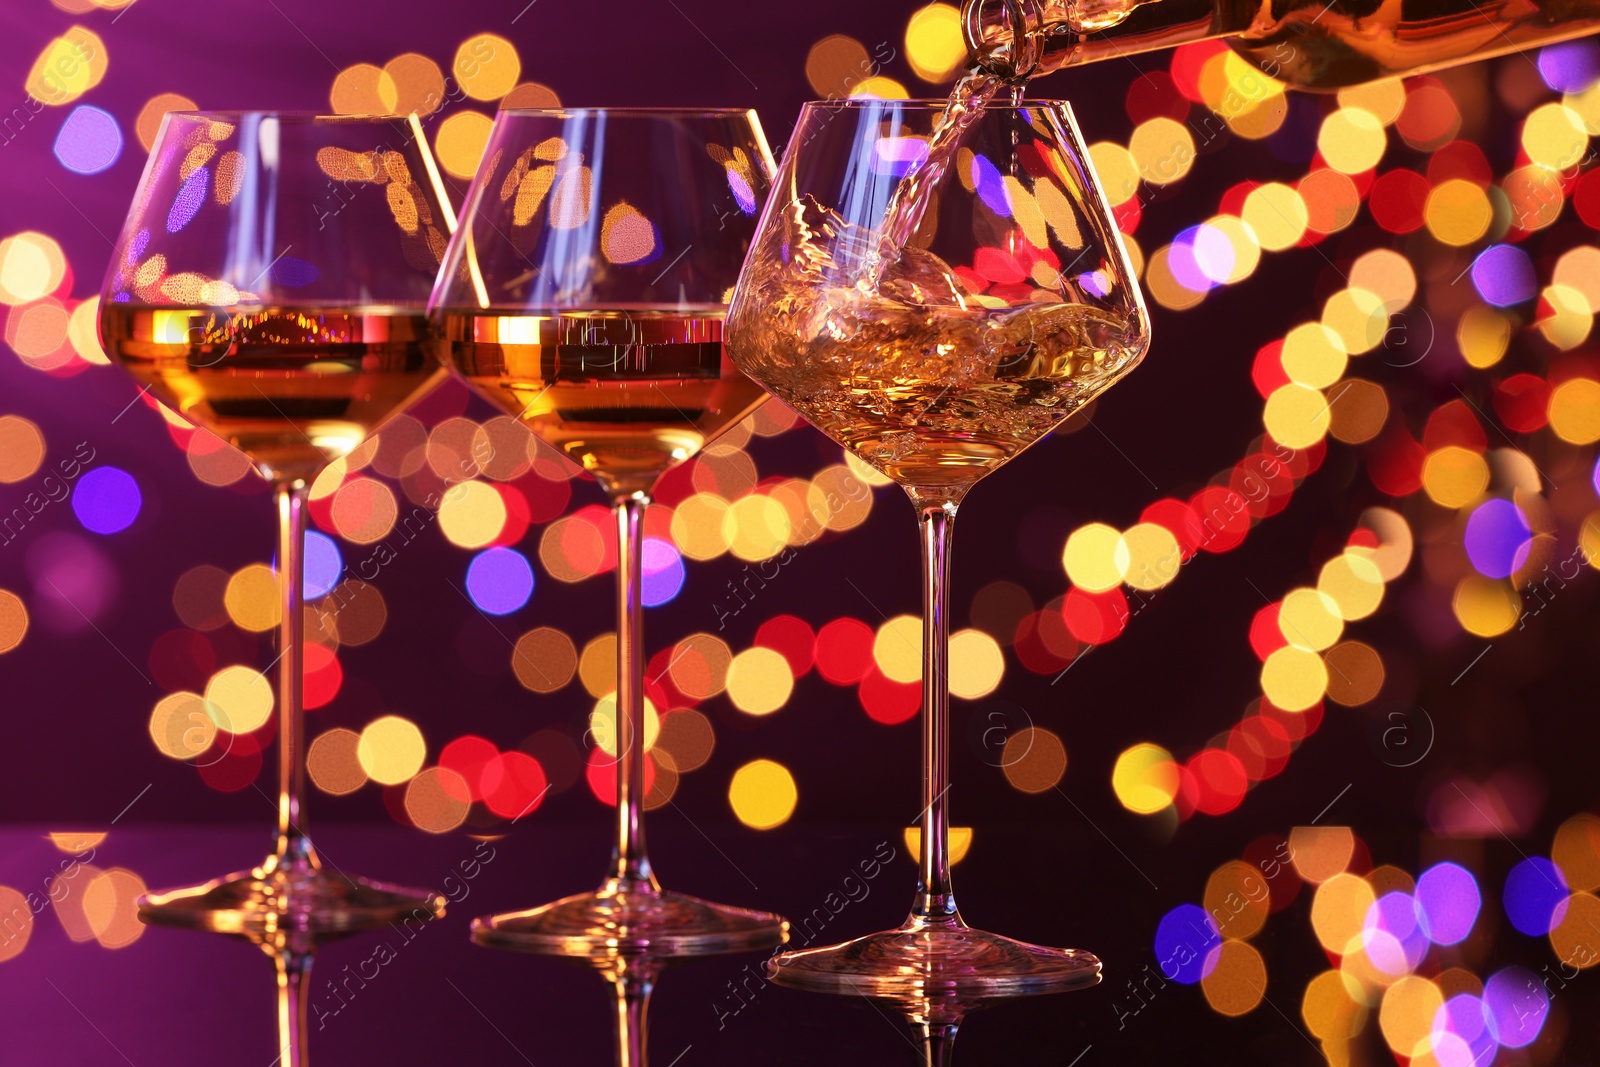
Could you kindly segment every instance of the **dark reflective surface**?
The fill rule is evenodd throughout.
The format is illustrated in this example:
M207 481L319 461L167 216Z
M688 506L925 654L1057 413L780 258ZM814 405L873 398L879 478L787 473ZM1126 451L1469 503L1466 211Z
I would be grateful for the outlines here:
M1304 943L1309 893L1253 939L1269 965L1268 1004L1237 1020L1215 1015L1199 988L1158 978L1148 933L1122 922L1117 906L1159 896L1086 825L1051 829L990 828L986 844L988 875L964 868L974 914L1043 940L1091 929L1107 963L1107 981L1086 991L1008 1001L900 1003L786 991L765 981L762 954L677 961L657 975L649 961L633 960L623 1001L610 975L578 962L485 951L467 940L469 915L580 885L595 843L591 828L546 828L487 843L452 836L423 840L397 831L328 826L323 848L339 862L445 886L451 909L444 921L384 928L319 948L306 997L306 1026L313 1063L607 1064L616 1062L618 1037L648 1030L648 1061L659 1067L735 1064L1093 1064L1171 1062L1188 1051L1205 1064L1322 1064L1300 1009L1304 984L1327 963ZM227 939L151 927L120 950L72 941L42 892L43 909L21 954L3 965L0 1010L7 1064L267 1064L276 1054L276 996L272 966L258 948ZM857 899L843 898L834 883L882 841L862 828L824 828L792 856L723 839L723 857L680 818L661 818L660 847L685 887L810 917L799 938L863 932L893 920L915 871L902 849ZM253 827L194 830L135 828L114 831L83 861L99 869L126 868L150 880L181 881L255 846ZM1579 1063L1595 1041L1583 1022L1598 996L1592 974L1551 966L1552 1013L1531 1056L1502 1053L1496 1064ZM30 892L72 860L33 828L0 834L0 882ZM1063 918L1039 907L1072 848L1090 858L1094 873ZM1157 880L1182 879L1153 851L1133 846L1133 857ZM1351 1051L1385 1063L1375 1017ZM1537 974L1538 953L1499 952L1490 959L1522 959ZM653 978L647 1026L642 1028L645 982ZM69 877L64 903L88 886Z

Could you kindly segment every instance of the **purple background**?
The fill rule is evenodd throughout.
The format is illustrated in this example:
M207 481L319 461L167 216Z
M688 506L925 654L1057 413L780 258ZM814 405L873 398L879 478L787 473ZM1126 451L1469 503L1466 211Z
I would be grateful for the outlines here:
M1522 853L1544 850L1558 821L1595 803L1596 583L1588 573L1523 632L1509 634L1456 686L1481 642L1423 640L1417 620L1448 612L1448 595L1411 572L1364 631L1408 697L1372 708L1336 709L1283 775L1257 788L1233 815L1172 828L1124 812L1106 784L1117 752L1152 736L1183 758L1230 725L1255 690L1256 662L1242 636L1266 595L1309 581L1366 505L1386 501L1365 480L1357 450L1334 444L1324 467L1240 551L1204 561L1057 687L1009 662L1001 697L1064 736L1072 759L1062 792L1023 797L981 761L958 717L956 822L980 828L971 859L957 871L966 911L985 926L1048 943L1083 943L1114 963L1104 987L1068 998L1003 1006L972 1021L961 1063L1318 1063L1298 1016L1300 988L1327 963L1305 923L1309 892L1257 942L1270 963L1272 1003L1239 1020L1213 1014L1195 989L1171 985L1123 1028L1114 1009L1126 979L1154 960L1151 937L1162 914L1201 895L1206 872L1265 834L1308 823L1335 797L1330 821L1354 825L1375 857L1414 870L1456 847L1427 838L1420 798L1447 773L1525 768L1546 796L1525 839L1469 843L1487 902ZM73 297L91 296L144 162L131 123L146 98L170 90L210 108L323 108L337 68L419 50L448 68L457 43L477 31L501 32L518 44L525 79L552 85L567 104L753 105L779 152L808 88L805 51L828 32L899 48L910 3L751 4L717 0L433 4L355 0L141 0L123 12L67 15L42 0L8 0L0 10L0 89L20 103L24 73L47 41L77 21L103 36L111 72L84 100L115 115L127 142L116 165L92 177L66 172L50 150L67 108L49 108L0 151L0 235L37 228L60 240L74 271ZM0 660L0 858L0 884L33 891L63 857L41 832L106 825L136 797L96 862L133 868L152 886L183 883L253 862L263 850L272 804L253 788L224 796L150 749L145 723L157 692L142 663L155 636L179 624L169 605L176 576L200 561L231 570L270 553L270 498L254 478L227 490L201 486L150 411L121 372L103 367L58 380L0 356L0 413L24 413L44 430L51 463L82 439L139 480L144 506L131 529L106 539L82 531L67 504L54 505L0 554L0 588L28 589L28 551L53 533L89 538L114 566L113 602L95 627L53 633L37 614L25 645ZM961 517L953 598L957 626L983 583L1009 577L1045 600L1065 590L1058 552L1068 531L1096 518L1127 526L1155 496L1192 494L1261 431L1249 366L1256 349L1320 305L1325 261L1304 251L1277 257L1253 279L1182 315L1157 311L1150 359L1098 407L1095 430L1048 441L974 492ZM881 728L812 673L780 715L755 722L716 701L717 754L650 823L662 876L677 889L806 915L856 862L916 815L915 725ZM607 1057L604 987L569 967L479 951L465 944L469 917L586 888L600 874L607 812L580 786L552 799L505 840L482 885L315 1041L321 1062L602 1063ZM272 1058L269 965L257 952L219 939L154 930L122 952L69 943L52 916L41 915L28 950L0 967L0 1064L265 1064ZM507 746L589 704L576 689L534 699L511 676L503 642L445 581L461 582L470 555L433 536L383 575L391 622L377 643L340 653L348 677L337 701L312 715L313 731L400 709L436 742L471 730ZM884 1063L915 1054L873 1005L766 990L748 1014L718 1029L716 1007L746 959L695 962L664 979L652 1023L657 1064ZM729 644L747 648L759 619L787 610L813 621L918 610L911 509L882 488L867 526L806 549L758 611L735 622ZM346 867L401 881L436 885L473 846L460 832L436 838L395 826L372 787L347 798L311 795L320 843ZM1139 235L1147 251L1212 211L1227 184L1303 174L1258 144L1228 139L1206 172L1153 198ZM737 765L766 755L796 772L802 807L782 829L761 835L732 821L722 785ZM510 619L519 630L556 619L579 643L610 628L610 575L567 587L542 575L533 601ZM1139 67L1117 62L1054 78L1047 91L1072 97L1088 138L1128 139L1123 93ZM713 604L740 567L728 558L690 566L684 593L647 617L652 650L717 622ZM1595 978L1584 975L1555 997L1553 1036L1531 1062L1592 1063ZM1386 764L1373 727L1419 702L1439 731L1429 759L1403 770ZM913 874L902 858L830 934L854 934L899 921ZM751 446L762 471L809 475L839 452L807 429ZM1392 405L1421 410L1455 396L1447 379L1389 372ZM1554 966L1548 944L1501 932L1488 960ZM1516 116L1497 103L1486 147L1500 174L1513 162ZM359 938L327 949L318 972L336 974L372 950ZM592 485L576 482L573 507L602 501ZM929 92L898 59L885 72ZM0 487L4 511L23 486Z

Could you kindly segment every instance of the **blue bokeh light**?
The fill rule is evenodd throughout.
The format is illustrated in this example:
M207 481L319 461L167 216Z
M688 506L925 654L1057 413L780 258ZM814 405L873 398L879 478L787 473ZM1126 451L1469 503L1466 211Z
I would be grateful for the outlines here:
M1369 907L1364 921L1363 940L1368 957L1378 969L1392 977L1408 973L1419 965L1429 946L1429 939L1422 929L1420 918L1420 906L1409 893L1395 891L1384 894Z
M270 276L277 285L289 288L299 288L314 283L320 275L319 269L314 264L296 257L282 256L270 266Z
M1222 938L1212 917L1205 909L1193 904L1183 904L1172 909L1160 920L1156 933L1154 947L1162 974L1169 979L1186 984L1196 984L1214 969L1220 957Z
M1446 946L1458 944L1470 934L1481 908L1481 894L1474 875L1455 863L1442 862L1426 870L1417 881L1415 897L1418 905L1418 924L1423 933L1437 945Z
M1175 279L1185 288L1193 292L1206 292L1224 282L1230 277L1235 265L1236 255L1228 236L1217 228L1203 223L1183 230L1173 241L1169 252L1168 267Z
M1551 860L1543 857L1530 857L1517 864L1508 875L1504 886L1503 903L1508 917L1515 928L1527 936L1543 937L1565 917L1570 891L1563 873Z
M1472 566L1487 578L1506 579L1526 562L1533 543L1531 527L1520 508L1510 500L1496 498L1485 501L1474 510L1468 520L1464 536L1464 544Z
M168 233L176 233L183 229L196 215L205 201L209 180L208 168L200 167L193 172L180 188L174 199L166 225Z
M1532 299L1539 291L1538 279L1531 261L1526 252L1514 245L1501 244L1491 246L1478 255L1471 267L1473 284L1485 301L1493 306L1508 307Z
M1454 1034L1466 1048L1456 1047L1456 1056L1435 1056L1442 1065L1449 1067L1469 1067L1473 1064L1484 1065L1492 1062L1498 1044L1490 1031L1489 1021L1490 1013L1488 1005L1479 997L1469 993L1462 993L1450 998L1436 1012L1432 1027L1434 1034Z
M81 476L71 498L73 510L84 527L92 532L103 534L117 533L129 527L138 516L142 505L142 495L135 479L127 472L113 466L103 466L92 469Z
M310 531L305 535L302 588L303 599L309 600L325 596L338 584L343 568L342 556L335 541L326 535L315 531Z
M69 114L58 133L53 149L55 156L64 167L78 174L91 175L103 171L113 165L120 156L123 145L123 136L115 118L110 113L91 105L80 105Z
M734 167L729 167L725 170L730 191L743 213L747 215L753 215L757 208L757 200L754 192L743 176Z
M645 607L654 607L669 602L682 590L686 575L681 556L670 542L648 537L643 543L641 562L642 578L642 601Z
M871 164L872 172L898 178L902 178L924 164L929 154L928 141L918 137L886 137L874 142Z
M1001 217L1010 218L1012 213L1010 199L1005 187L1003 178L997 167L986 157L980 154L974 154L971 164L971 175L973 187L981 200L990 210Z
M1541 76L1551 89L1564 93L1582 93L1600 78L1600 46L1590 39L1580 39L1551 45L1541 49L1537 62Z
M1488 1009L1487 1026L1490 1033L1499 1044L1507 1048L1521 1048L1530 1044L1538 1037L1550 1008L1549 996L1538 975L1521 966L1509 966L1497 972L1485 982L1483 999Z
M528 603L534 589L534 575L530 564L526 557L515 549L504 547L491 547L477 554L469 565L466 580L468 594L479 609L490 615L505 615L518 610Z

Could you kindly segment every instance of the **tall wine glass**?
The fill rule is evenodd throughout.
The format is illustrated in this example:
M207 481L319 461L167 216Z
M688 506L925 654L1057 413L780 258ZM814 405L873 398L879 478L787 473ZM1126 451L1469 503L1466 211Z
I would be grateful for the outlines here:
M185 112L168 114L157 136L104 283L100 328L105 350L160 401L244 451L274 488L279 525L277 564L281 614L277 630L278 814L273 852L255 869L140 899L140 916L146 922L227 933L269 945L291 931L304 967L315 941L401 919L442 915L443 896L346 875L311 846L303 810L303 550L309 485L322 466L350 452L380 423L444 374L434 358L424 306L454 218L416 119L350 118L267 112ZM280 985L303 982L304 973L286 973L280 953ZM229 726L224 709L210 707L221 729Z
M853 100L808 104L796 127L728 316L729 351L740 367L819 428L907 490L919 518L924 553L922 855L914 907L904 926L841 945L780 954L769 965L775 980L800 987L885 995L939 991L999 994L1050 991L1098 981L1100 963L1090 953L1028 944L967 927L957 910L948 864L948 630L946 584L951 528L958 505L974 483L1021 452L1135 366L1148 345L1147 317L1133 272L1067 105L1038 102L945 113L945 102Z
M655 481L759 406L766 395L730 362L721 343L726 306L771 179L772 160L755 113L747 110L532 109L500 111L432 299L451 363L473 386L594 476L611 499L618 529L616 742L617 822L610 874L599 889L527 911L474 920L473 938L485 946L542 953L587 956L646 949L671 955L733 951L778 944L787 926L780 917L661 890L646 853L643 822L645 710L641 597L642 522Z

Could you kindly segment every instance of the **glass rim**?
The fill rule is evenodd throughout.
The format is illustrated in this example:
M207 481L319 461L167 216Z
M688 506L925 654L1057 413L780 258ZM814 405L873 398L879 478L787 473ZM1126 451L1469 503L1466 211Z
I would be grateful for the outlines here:
M949 104L949 97L904 99L871 97L809 99L802 106L804 110L843 109L863 109L873 106L886 107L890 106L920 110L944 110ZM999 104L995 102L985 105L985 110L1013 110L1029 107L1064 110L1071 113L1072 103L1065 99L1025 98L1019 105Z
M496 114L513 116L534 115L556 116L563 115L589 115L692 118L697 117L718 117L751 115L755 113L754 107L719 107L621 106L617 107L591 106L575 107L558 106L554 107L501 107Z
M248 118L271 119L300 123L328 122L377 123L408 122L411 114L329 114L309 109L188 109L167 111L163 115L189 119L200 119L213 121L226 120L240 121Z

